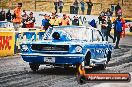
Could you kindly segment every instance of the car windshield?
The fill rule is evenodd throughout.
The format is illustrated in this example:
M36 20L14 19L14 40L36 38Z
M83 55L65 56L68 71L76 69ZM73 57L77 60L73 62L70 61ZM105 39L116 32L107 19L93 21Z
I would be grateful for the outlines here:
M89 40L90 39L88 29L87 30L85 26L59 26L57 27L49 28L46 32L45 37L48 39L52 39L52 35L55 31L59 31L66 32L67 36L71 36L69 37L73 40Z

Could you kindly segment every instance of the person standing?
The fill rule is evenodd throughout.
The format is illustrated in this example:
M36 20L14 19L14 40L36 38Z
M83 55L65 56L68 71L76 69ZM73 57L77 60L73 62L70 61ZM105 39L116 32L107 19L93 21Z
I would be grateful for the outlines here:
M106 37L106 41L108 41L108 35L113 41L114 43L114 38L110 35L111 27L112 29L112 24L109 16L107 19L107 30Z
M22 19L22 28L26 28L26 22L28 18L28 16L25 10L23 10Z
M84 0L83 0L80 2L81 6L82 15L84 15L85 8L85 4Z
M99 20L99 24L101 24L102 20L102 15L99 15L98 20Z
M126 32L125 34L125 28L126 26L125 25L126 21L122 18L121 17L122 23L122 29L123 27L121 37L125 37Z
M6 17L4 9L2 8L1 12L0 13L0 21L5 21Z
M104 38L106 39L107 27L106 20L102 21L101 27L101 31Z
M59 3L58 5L58 0L55 0L54 2L55 10L56 14L58 11L58 7Z
M6 14L6 18L8 22L11 22L11 16L12 16L10 12L10 10L8 10L8 12Z
M106 12L106 16L112 16L113 12L109 10L111 9L109 7Z
M63 0L59 0L59 5L60 13L62 13L62 11L64 4Z
M74 4L73 2L74 10L75 14L78 14L79 4L77 0L75 0Z
M121 9L119 2L115 8L115 13L116 17L119 15L117 14L121 12L119 12Z
M72 21L72 25L77 26L81 26L83 24L81 22L77 16L74 16L74 19Z
M27 18L26 27L27 28L34 28L35 18L34 16L33 18L33 12L29 12L31 13L28 15L31 15Z
M51 26L59 26L60 22L58 19L57 17L56 19L56 14L54 13L52 13L52 16L49 22Z
M41 29L46 31L49 27L50 25L49 20L50 22L50 16L46 14L45 13L44 18L42 21Z
M115 32L114 37L114 43L116 41L115 49L119 49L119 43L122 31L122 23L121 16L120 15L116 16L118 17L115 21L115 30L114 34Z
M100 14L102 17L105 16L106 16L106 12L104 8Z
M132 32L132 25L130 23L129 26L129 31Z
M88 0L90 1L86 2L88 6L87 13L87 15L90 15L91 13L92 8L93 4L91 1L92 0Z
M6 16L5 15L5 11L2 10L0 13L0 21L5 21Z
M14 27L16 31L17 31L20 26L21 22L22 22L22 18L21 14L22 12L21 11L22 3L18 3L18 5L14 10L13 21L12 19L13 25Z
M63 14L63 19L62 17L61 24L59 25L64 26L70 25L69 21L66 15L67 14Z

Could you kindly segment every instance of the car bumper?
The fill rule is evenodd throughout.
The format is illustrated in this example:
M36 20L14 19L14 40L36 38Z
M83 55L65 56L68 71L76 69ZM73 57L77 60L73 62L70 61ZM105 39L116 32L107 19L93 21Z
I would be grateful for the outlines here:
M95 64L96 65L101 64L105 64L107 60L107 58L98 58L96 59L90 59L90 64Z
M24 53L22 54L21 55L24 61L32 63L47 64L45 63L50 64L67 64L74 65L80 63L84 60L85 56L82 54L57 54L59 55L55 54L47 54L33 53L32 54L30 53L31 54ZM55 60L51 62L52 61L49 62L48 60L48 62L44 60L47 58L54 58Z

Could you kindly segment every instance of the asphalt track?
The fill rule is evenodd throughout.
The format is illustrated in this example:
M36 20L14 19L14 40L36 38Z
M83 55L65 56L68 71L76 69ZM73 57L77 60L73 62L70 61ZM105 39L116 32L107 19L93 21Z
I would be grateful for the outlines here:
M32 72L29 67L27 63L22 60L21 56L17 55L16 56L1 58L0 61L0 87L131 87L132 83L132 82L128 83L120 84L119 82L118 84L114 83L88 83L81 85L77 83L76 74L76 70L73 68L66 69L62 68L54 68L50 66L43 66L45 65L40 66L40 69L36 72ZM112 58L107 67L106 70L93 70L95 69L88 71L91 73L128 73L132 72L132 36L128 36L125 38L121 39L120 45L121 49L115 49L113 53L112 54Z

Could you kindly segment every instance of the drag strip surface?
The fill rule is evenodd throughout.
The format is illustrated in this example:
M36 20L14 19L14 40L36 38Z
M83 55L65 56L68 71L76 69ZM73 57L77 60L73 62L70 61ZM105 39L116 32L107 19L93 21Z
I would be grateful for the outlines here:
M0 59L0 87L91 87L99 84L101 83L88 83L81 85L77 83L76 78L76 71L74 68L70 68L66 69L60 67L54 68L50 66L43 66L45 65L40 66L40 69L36 72L32 72L29 67L28 63L24 62L21 57L22 56L12 56L12 57L4 59ZM125 42L121 42L125 44L126 45L121 45L121 49L115 49L112 55L112 59L111 60L107 66L106 70L90 70L90 73L125 73L132 72L132 48L131 44L127 45ZM131 38L130 36L129 40Z

